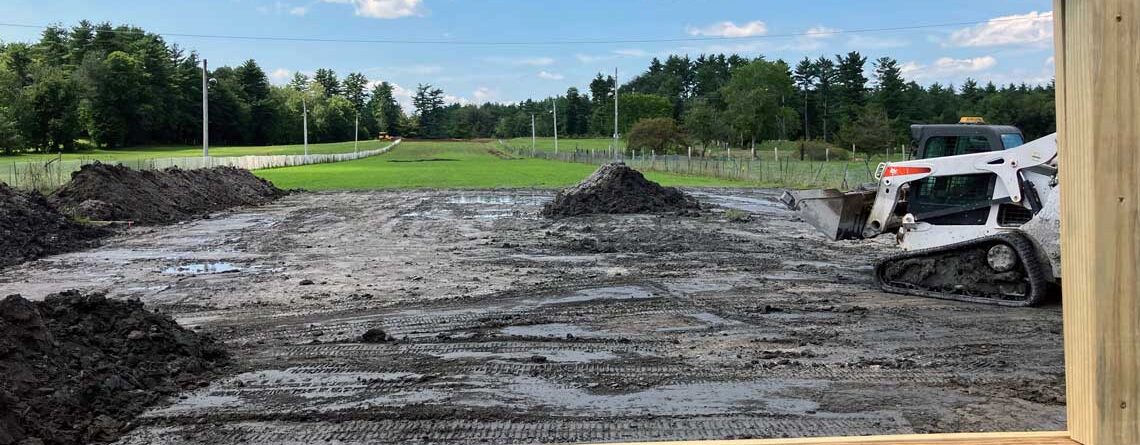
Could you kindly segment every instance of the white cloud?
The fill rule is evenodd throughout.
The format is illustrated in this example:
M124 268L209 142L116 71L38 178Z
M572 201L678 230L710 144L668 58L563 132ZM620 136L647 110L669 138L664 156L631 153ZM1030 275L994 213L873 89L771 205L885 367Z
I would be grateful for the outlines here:
M997 59L992 56L983 56L974 58L958 59L947 57L938 58L932 65L923 65L912 61L904 63L900 66L901 72L905 77L916 80L936 80L951 77L982 72L990 69L997 65Z
M412 101L413 91L403 87L398 84L390 82L393 90L393 96L400 105L405 111L410 113L414 108L412 105Z
M544 70L545 71L540 71L537 75L539 78L549 80L561 80L565 78L562 74L549 72Z
M997 64L997 60L992 56L983 56L969 59L955 59L947 57L940 58L935 62L935 66L940 69L952 72L976 72L991 68Z
M757 20L738 25L730 21L725 21L698 28L690 26L686 28L687 33L694 36L738 37L761 36L767 34L767 25L762 21Z
M260 13L265 14L288 14L296 16L303 16L307 14L309 10L309 6L294 6L289 3L280 1L279 0L274 2L272 6L266 5L257 6L256 10Z
M837 33L841 32L841 29L827 27L822 25L812 27L805 31L806 37L814 39L824 39L832 37Z
M498 96L498 92L497 91L487 87L479 87L473 92L473 96L476 102L483 103L488 102Z
M278 68L271 72L269 76L273 84L284 84L290 81L293 77L293 73L286 69L282 68Z
M575 54L575 58L582 63L593 63L605 60L609 57L605 56L593 55L583 54Z
M555 63L555 59L550 57L529 57L519 58L497 57L489 57L484 60L489 62L501 64L520 66L547 66Z
M1049 56L1045 61L1045 65L1050 66L1056 65L1055 64L1055 56Z
M1053 11L1039 13L1034 11L1023 15L1013 15L994 18L985 23L953 32L950 37L949 44L953 46L976 47L982 47L1008 45L1047 45L1051 43L1053 34Z
M422 15L424 12L422 6L422 0L321 0L327 3L352 4L355 8L355 15L365 17L385 19L393 19L405 17Z
M619 56L630 57L644 57L649 54L647 52L641 49L632 48L630 49L622 49L614 50L613 53Z
M397 71L403 72L411 74L424 75L437 74L443 72L443 67L436 65L412 65L410 66L397 68Z
M459 96L450 95L444 94L444 102L448 104L453 104L466 105L471 103L471 101L465 97Z

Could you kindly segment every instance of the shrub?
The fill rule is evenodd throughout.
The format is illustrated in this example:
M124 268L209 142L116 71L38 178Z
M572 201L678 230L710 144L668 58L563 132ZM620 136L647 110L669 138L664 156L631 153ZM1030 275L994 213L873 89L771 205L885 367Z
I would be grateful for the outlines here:
M638 121L631 130L628 137L630 149L646 150L661 154L668 153L679 153L683 151L686 145L686 138L672 118L651 118Z

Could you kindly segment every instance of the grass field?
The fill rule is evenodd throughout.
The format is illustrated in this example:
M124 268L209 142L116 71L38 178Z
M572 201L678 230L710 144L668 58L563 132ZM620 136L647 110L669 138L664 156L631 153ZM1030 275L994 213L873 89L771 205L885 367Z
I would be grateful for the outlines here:
M117 149L98 149L63 154L63 160L132 161L143 159L186 157L202 156L201 146L149 146ZM289 155L304 154L303 144L256 146L210 147L210 155L216 157L259 155ZM310 144L309 149L310 154L327 153L342 153L353 152L355 144L351 141L334 143ZM13 156L0 156L0 166L11 163L42 162L56 158L56 154L21 154ZM381 148L388 145L390 141L369 140L360 141L359 150L367 150Z
M770 161L776 158L778 149L780 159L787 160L790 155L793 161L798 161L799 150L797 141L775 140L757 143L756 152L756 158L765 161ZM612 138L587 138L577 139L559 138L559 152L571 151L577 148L584 150L606 150L613 144ZM733 148L729 150L718 149L706 151L709 156L718 157L731 156L738 159L750 159L752 154L749 149ZM870 157L869 161L877 163L887 158L884 150L876 150L872 153L857 150L856 155L861 161ZM539 137L534 143L535 150L554 152L554 140L550 137ZM502 141L509 147L528 149L532 146L531 138L514 138ZM904 159L896 146L891 153L891 161L900 161ZM619 140L619 147L624 149L627 141ZM699 148L694 147L694 157L699 153ZM849 153L850 149L841 149Z
M560 137L558 141L559 151L573 150L576 148L586 150L604 150L609 148L613 143L613 138L590 138L572 139ZM552 137L542 137L536 139L534 146L536 150L549 151L554 151L554 141ZM513 139L504 140L504 143L512 147L530 148L532 143L531 138L515 138ZM625 148L627 143L623 140L619 140L619 147Z
M309 190L335 190L413 188L541 188L562 187L575 184L595 170L592 165L533 159L505 159L498 142L460 142L406 141L389 153L357 161L263 170L254 173L283 188L303 188ZM682 186L749 186L749 183L703 177L647 172L646 177L665 185Z

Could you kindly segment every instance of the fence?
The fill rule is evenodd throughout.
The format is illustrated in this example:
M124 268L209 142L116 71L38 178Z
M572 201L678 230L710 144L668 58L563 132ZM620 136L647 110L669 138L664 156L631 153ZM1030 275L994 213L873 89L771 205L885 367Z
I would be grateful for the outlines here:
M513 146L501 140L500 143L516 156L598 165L619 160L638 170L651 171L743 181L775 187L800 188L832 188L849 189L861 183L874 182L874 171L882 155L869 155L866 159L851 161L823 161L799 160L797 151L776 152L757 157L680 155L663 155L606 149L585 150L581 149L564 150L558 153L541 150L532 150L530 146Z
M13 187L17 188L39 190L45 192L55 189L70 180L71 173L79 170L82 166L98 162L123 165L140 170L150 170L174 167L182 169L192 169L225 166L254 170L348 161L379 155L387 152L403 141L397 140L382 148L346 153L298 155L259 155L224 157L181 157L122 160L77 159L71 160L53 159L46 162L13 162L9 167L7 174L0 177Z

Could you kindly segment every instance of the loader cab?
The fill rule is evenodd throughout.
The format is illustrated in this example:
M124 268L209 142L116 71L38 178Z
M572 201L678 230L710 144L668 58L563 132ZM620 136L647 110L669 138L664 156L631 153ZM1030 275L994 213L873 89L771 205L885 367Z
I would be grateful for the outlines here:
M940 124L938 125L911 125L912 144L911 148L915 159L925 159L1003 150L1024 144L1022 132L1014 126L971 124Z
M986 223L992 209L991 204L997 178L992 174L979 174L947 177L932 177L919 180L911 184L906 211L913 213L918 220L938 225L981 225ZM915 159L927 159L1004 150L1024 144L1021 131L1015 127L1002 125L986 125L978 118L964 118L960 124L928 125L911 125L912 151Z

